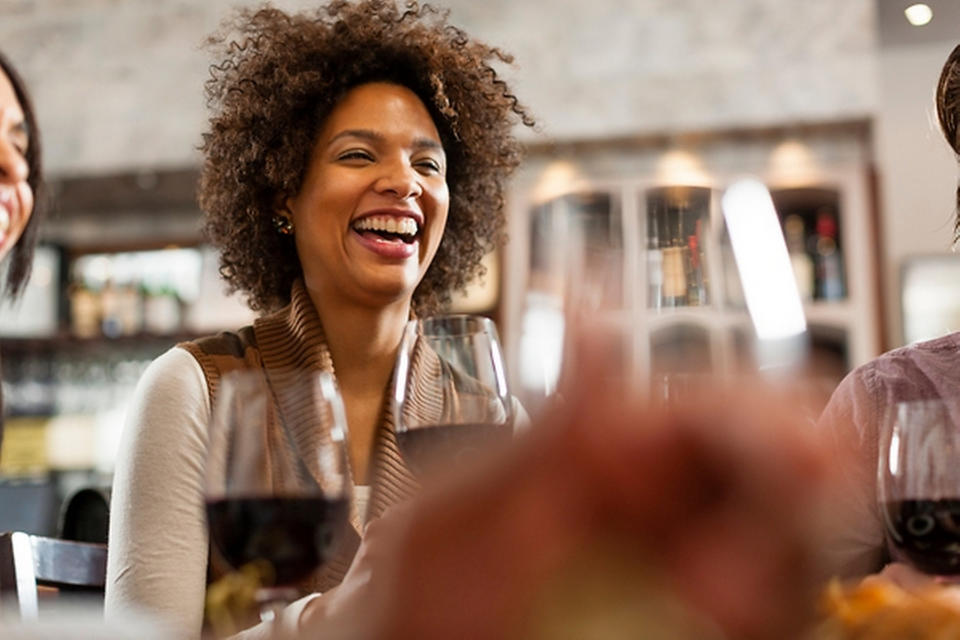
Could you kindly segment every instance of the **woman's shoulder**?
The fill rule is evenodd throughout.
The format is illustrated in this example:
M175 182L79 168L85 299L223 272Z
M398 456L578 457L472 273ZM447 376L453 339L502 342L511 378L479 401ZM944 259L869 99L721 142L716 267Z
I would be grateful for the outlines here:
M960 386L960 332L955 332L937 338L897 348L887 352L853 370L845 382L862 387L880 401L893 402L908 399L919 399L954 395Z
M960 354L960 332L954 332L936 338L896 348L885 353L854 370L862 375L917 368L924 369L936 368L959 369L957 359Z
M260 354L253 326L248 326L236 331L223 331L217 334L179 343L176 347L191 357L212 390L216 385L215 381L226 372L243 368L258 368L260 363Z
M935 338L914 343L891 350L882 355L877 359L907 359L930 356L934 357L941 356L953 357L960 352L960 330Z
M199 395L192 393L186 393L196 390L206 394L206 381L200 364L189 351L178 345L171 348L152 361L142 375L138 385L141 395L146 392L152 394L159 390L165 395Z
M174 346L151 362L141 377L126 412L125 440L132 456L139 451L149 451L159 446L166 452L173 442L183 444L184 437L190 443L199 442L197 436L203 432L206 418L210 411L209 393L206 379L198 362L184 349Z
M179 343L178 347L192 354L196 357L200 354L205 354L211 356L229 356L242 357L248 348L256 348L257 343L253 325L249 325L234 331L222 331L216 334L201 337Z

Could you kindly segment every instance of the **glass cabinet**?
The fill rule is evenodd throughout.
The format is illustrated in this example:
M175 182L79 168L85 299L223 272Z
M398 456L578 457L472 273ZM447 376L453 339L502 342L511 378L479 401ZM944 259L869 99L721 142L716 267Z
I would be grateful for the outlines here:
M592 267L601 262L606 270L593 321L619 325L623 339L617 355L628 375L653 376L664 373L745 371L755 369L753 334L720 205L725 188L747 173L767 184L779 219L798 292L803 300L817 376L836 382L851 368L875 356L880 349L875 258L865 142L857 132L829 132L802 142L808 152L805 166L784 169L778 137L765 136L745 141L717 138L685 153L696 161L698 171L665 175L662 162L674 151L629 147L570 149L560 161L556 149L528 161L513 190L508 268L512 281L506 281L505 337L520 388L537 384L542 372L529 372L530 364L557 360L550 352L562 348L564 307L577 277L594 276L584 287L598 289ZM561 184L543 185L558 161L577 169L564 171Z

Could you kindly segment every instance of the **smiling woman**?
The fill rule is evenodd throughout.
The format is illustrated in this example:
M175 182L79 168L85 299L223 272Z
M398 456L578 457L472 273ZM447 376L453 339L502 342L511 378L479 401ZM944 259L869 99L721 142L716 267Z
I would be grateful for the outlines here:
M402 11L390 2L334 2L312 16L290 16L274 9L242 13L230 26L245 36L233 41L227 32L210 39L222 53L221 63L211 68L213 77L207 84L207 99L215 111L204 139L205 160L200 188L200 202L207 215L206 233L222 250L222 269L230 286L247 293L252 307L270 311L289 303L292 284L303 272L290 235L277 234L273 218L279 202L297 194L304 183L319 131L329 114L349 90L365 83L386 82L404 86L419 98L432 121L447 159L446 182L450 191L450 222L434 260L411 301L418 313L438 310L481 271L480 258L502 239L504 180L519 162L520 149L511 132L516 119L530 126L534 122L493 68L495 63L513 61L506 53L476 41L445 21L443 13L427 4Z
M29 277L39 216L34 214L34 204L41 189L41 155L38 130L32 104L21 79L8 61L0 54L0 262L10 254L11 262L7 271L6 293L14 297L21 291Z
M520 149L511 132L515 122L534 123L493 67L512 60L507 54L469 38L434 7L410 2L400 8L388 0L335 1L315 12L291 15L271 7L240 12L211 42L220 57L205 88L212 115L201 147L205 156L199 192L207 236L221 250L221 272L230 288L244 292L251 307L264 313L253 326L176 346L152 365L142 379L130 410L114 480L106 606L108 616L132 607L150 610L183 625L186 637L201 634L205 582L221 572L215 562L208 568L209 543L203 517L203 480L210 416L222 375L237 369L258 369L276 397L282 396L291 373L334 372L346 412L354 503L352 543L299 587L307 597L287 608L281 619L296 628L305 609L314 623L325 609L317 595L340 583L353 559L377 554L360 534L365 523L411 495L418 486L398 452L387 391L404 326L412 314L435 313L482 270L480 258L503 239L505 179L519 162ZM265 434L294 418L278 402L263 427ZM357 585L343 584L339 593L359 593ZM357 569L352 580L364 580L365 572Z
M0 53L0 274L6 271L6 281L3 287L4 297L0 297L0 305L9 301L3 298L16 298L22 291L30 275L39 217L36 211L35 202L41 190L41 157L39 133L31 101L22 81L8 60ZM0 394L0 445L3 437L3 413L2 394Z

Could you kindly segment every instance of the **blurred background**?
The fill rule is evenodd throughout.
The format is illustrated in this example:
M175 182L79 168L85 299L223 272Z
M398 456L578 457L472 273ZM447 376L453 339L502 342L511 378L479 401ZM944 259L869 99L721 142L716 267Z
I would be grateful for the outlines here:
M516 391L534 403L558 365L552 355L563 339L562 310L568 283L557 230L573 221L615 285L604 289L604 320L631 329L617 348L625 370L649 373L706 370L719 373L751 368L751 334L718 205L724 187L745 174L759 177L770 188L805 309L819 376L829 384L885 350L960 327L960 260L951 251L957 166L937 127L933 96L942 63L960 39L960 3L928 0L933 19L913 26L904 11L912 2L889 0L485 0L445 0L455 25L514 54L516 65L503 71L541 124L536 132L517 132L528 145L528 158L512 183L508 204L510 244L488 259L488 276L457 301L457 309L492 316L499 324ZM248 323L252 316L240 300L226 297L218 280L215 253L203 246L194 191L199 159L197 148L206 118L202 89L210 60L202 41L239 2L224 0L0 0L0 48L23 74L38 108L52 200L29 291L20 304L0 307L0 346L7 427L0 465L0 528L55 532L63 501L81 486L108 486L127 399L145 365L177 341ZM316 3L283 1L276 4L292 10Z

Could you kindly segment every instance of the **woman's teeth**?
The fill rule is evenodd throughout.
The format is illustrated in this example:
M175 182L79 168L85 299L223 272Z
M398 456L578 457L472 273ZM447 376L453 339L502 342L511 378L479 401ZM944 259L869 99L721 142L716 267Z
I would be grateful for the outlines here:
M0 206L0 234L6 233L10 225L10 216L8 212L4 206Z
M371 231L377 233L386 233L404 236L404 239L412 239L418 232L418 226L416 221L411 218L398 218L383 216L374 216L360 219L354 224L354 228L359 231Z

